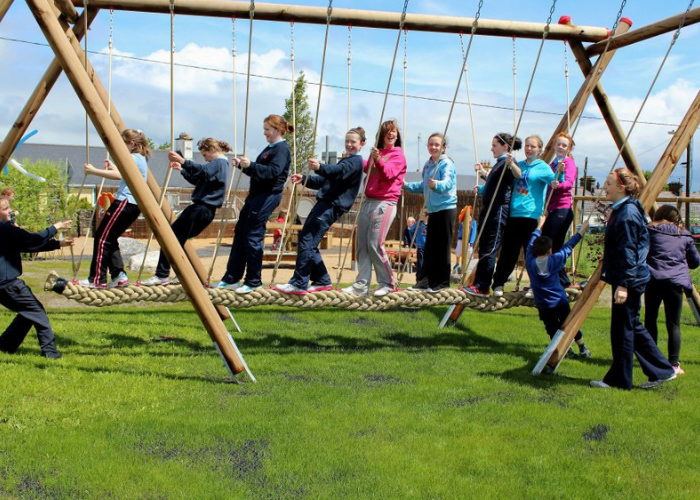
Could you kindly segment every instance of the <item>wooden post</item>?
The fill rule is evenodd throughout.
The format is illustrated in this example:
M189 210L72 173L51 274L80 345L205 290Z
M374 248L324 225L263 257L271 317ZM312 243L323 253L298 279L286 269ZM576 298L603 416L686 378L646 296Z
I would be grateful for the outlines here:
M598 83L593 90L593 96L609 129L618 150L625 144L626 139L626 135L622 128L603 88L602 84ZM621 152L621 156L626 166L640 177L642 187L647 183L642 170L629 144L627 144ZM585 76L589 73L593 65L586 55L585 50L582 44L573 40L570 44L571 51L575 56L580 68Z
M73 4L68 0L53 0L56 7L61 13L64 16L65 20L72 24L76 23L78 18L78 14ZM86 9L89 11L90 9Z
M172 231L169 222L162 213L154 196L143 179L107 110L66 37L47 0L26 0L46 38L60 62L71 84L74 88L131 191L169 260L181 279L182 284L201 320L220 351L228 366L231 373L241 373L246 366L236 352L225 327L201 284L184 252Z
M645 210L649 210L663 188L694 132L700 124L700 91L690 107L654 170L647 184L642 190L639 200ZM574 306L561 328L564 333L546 364L553 369L557 367L599 296L605 286L604 282L600 281L602 270L602 262L589 281L581 296Z
M4 16L9 9L13 2L13 0L0 0L0 21L1 23L4 17Z
M0 165L4 165L10 158L19 142L26 132L31 122L45 100L62 71L60 63L56 57L51 63L36 87L5 138L0 145ZM72 44L80 49L80 41L84 34L85 22L84 18L85 14L84 10L72 33L66 33ZM98 12L98 9L88 9L87 25L91 25ZM95 74L88 62L88 69L91 75ZM80 58L84 57L82 50L80 50ZM68 25L63 26L70 31Z
M551 162L554 156L554 146L555 138L560 132L573 133L568 129L570 116L570 123L575 123L580 114L582 113L590 95L598 86L604 72L616 52L613 50L608 50L605 55L598 59L595 65L591 65L589 60L590 68L583 73L586 77L578 92L570 104L568 116L565 114L562 118L545 147L541 158L547 163ZM621 34L627 32L631 26L627 19L622 19L616 29L615 34Z
M617 49L663 34L674 31L678 28L685 12L676 15L629 32L622 35L611 37L609 49ZM607 41L601 41L589 46L586 50L587 57L591 57L602 53L607 42ZM700 8L695 8L688 12L685 22L684 27L700 22Z
M9 132L5 139L0 145L0 164L7 162L22 137L26 132L33 118L40 108L54 84L62 72L62 68L58 59L54 59ZM127 128L114 104L110 102L109 95L88 60L88 71L92 81L104 105L110 109L112 119L120 132ZM59 20L75 52L84 66L84 53L79 42L83 36L84 26L83 16L85 15L85 10L72 30L64 21ZM184 244L184 249L203 285L207 278L207 271L198 256L192 244L188 241ZM148 185L157 200L161 198L161 187L149 169L147 181ZM161 208L166 218L172 222L175 217L167 200L164 199ZM221 318L226 319L230 317L226 307L217 304L216 308ZM88 9L88 26L92 23L98 11L97 9Z
M326 25L328 16L326 7L314 7L267 3L255 3L255 20L302 23ZM242 1L199 0L177 0L175 9L178 14L228 18L248 18L250 14L250 2ZM330 24L344 27L351 26L395 30L401 20L401 12L389 12L334 8ZM474 19L466 17L453 17L407 13L404 24L405 30L456 34L470 32L473 26ZM478 21L477 35L530 38L541 40L547 24L539 23L485 19L481 17ZM583 42L597 42L608 38L608 28L550 24L547 40L579 40ZM87 5L106 9L125 10L139 12L170 13L170 0L90 0ZM74 5L83 6L82 0L73 0Z

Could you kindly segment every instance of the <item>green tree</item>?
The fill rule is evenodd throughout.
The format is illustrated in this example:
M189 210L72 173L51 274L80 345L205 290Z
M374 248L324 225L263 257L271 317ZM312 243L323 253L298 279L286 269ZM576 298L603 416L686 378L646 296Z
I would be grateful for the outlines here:
M165 142L157 147L158 150L169 151L171 148L171 143L169 142Z
M296 148L296 158L297 172L305 168L310 158L314 156L315 149L314 126L314 122L309 107L307 91L307 85L303 70L295 82L293 96L285 100L285 110L284 118L286 121L295 125ZM289 134L286 138L290 148L294 152L293 139L293 135ZM294 102L295 119L293 119L293 98Z
M15 192L15 196L11 206L20 213L17 221L20 226L30 231L40 231L57 221L72 217L70 211L74 208L69 203L67 193L67 176L65 170L61 165L44 160L39 160L34 162L24 159L21 163L27 171L44 178L45 182L39 181L23 174L9 166L8 175L0 175L0 187L10 186Z

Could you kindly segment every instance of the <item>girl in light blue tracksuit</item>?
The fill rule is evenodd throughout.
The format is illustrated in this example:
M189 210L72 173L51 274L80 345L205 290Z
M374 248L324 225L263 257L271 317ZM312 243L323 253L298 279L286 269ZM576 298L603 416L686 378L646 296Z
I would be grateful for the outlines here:
M418 271L416 289L423 289L429 292L435 292L449 287L451 268L451 246L457 213L456 172L453 161L445 153L447 143L443 134L435 133L428 138L428 150L431 156L424 166L421 181L415 182L404 182L404 188L410 193L422 193L425 199L425 204L429 215L428 222L423 265Z

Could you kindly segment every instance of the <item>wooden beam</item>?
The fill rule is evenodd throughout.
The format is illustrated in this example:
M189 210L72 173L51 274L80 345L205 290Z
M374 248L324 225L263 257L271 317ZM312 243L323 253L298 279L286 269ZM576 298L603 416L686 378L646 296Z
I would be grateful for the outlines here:
M57 80L62 72L61 64L58 59L54 58L33 92L3 141L0 145L0 165L4 165L10 158L34 118ZM66 35L74 46L80 47L80 41L83 37L85 22L84 17L87 13L84 11L76 24L73 32ZM88 9L87 26L91 25L98 12L98 9ZM95 73L89 65L90 75ZM85 57L81 49L81 57Z
M60 62L66 75L84 106L132 193L170 262L175 270L197 313L212 339L217 345L232 373L240 373L246 368L230 340L228 332L212 304L206 291L202 286L183 250L158 204L139 171L118 130L65 35L64 30L54 15L47 0L27 0L30 9Z
M626 133L624 132L604 90L602 84L599 82L592 91L595 100L598 106L619 151L625 143L626 139ZM639 163L629 144L626 144L621 153L621 156L626 166L638 175L643 186L646 182L643 172ZM575 56L580 68L584 75L589 74L593 65L590 60L585 54L585 50L582 44L578 42L571 42L570 45L572 52Z
M6 163L9 159L48 95L51 89L62 72L61 64L58 59L54 59L36 88L6 137L0 145L0 164ZM110 103L109 95L88 60L88 73L104 105L110 109L112 118L120 133L127 128L114 103ZM83 38L84 24L83 17L86 13L85 9L72 31L68 25L62 24L68 39L83 65L85 56L79 42ZM203 285L207 279L207 270L199 258L193 245L188 241L184 246L185 251ZM157 200L161 198L161 187L149 169L147 183ZM166 218L170 221L174 220L175 216L167 200L165 198L161 208ZM226 307L217 304L216 308L221 318L226 320L230 317ZM87 12L89 26L91 24L99 10L90 8Z
M564 115L545 147L542 158L545 162L550 163L553 159L555 153L554 148L555 137L561 132L565 132L571 134L569 130L569 119L573 125L583 111L590 95L596 89L603 74L615 53L615 50L609 50L604 57L599 58L594 66L584 73L586 77L584 81L569 107L569 113ZM618 25L615 34L625 33L632 26L626 20L622 20Z
M255 3L254 20L319 24L325 25L327 21L327 8L320 7L297 6L267 3ZM176 0L174 11L178 14L230 18L249 18L251 2L215 0ZM400 22L401 13L334 8L330 25L363 27L396 30ZM458 34L462 32L470 33L474 18L415 14L408 13L404 23L406 30ZM545 23L537 23L499 20L490 20L481 18L478 22L477 35L542 39ZM583 42L595 42L606 39L608 35L608 28L581 26L569 26L552 23L547 38L553 40L579 40ZM139 12L170 13L170 0L89 0L88 5L98 7ZM83 6L82 0L73 0L74 5Z
M13 2L13 0L0 0L0 23L1 23L5 15L9 9Z
M639 200L646 211L650 210L688 144L694 132L700 124L700 91L696 97L656 166L648 182L639 196ZM597 268L580 297L562 326L564 333L547 363L550 368L556 368L568 349L577 333L596 302L605 285L601 280L602 262Z
M677 30L685 13L684 12L665 19L642 27L624 34L611 38L609 50L621 48L635 43ZM586 53L589 58L603 53L607 41L601 41L587 47ZM700 22L700 8L696 8L689 11L685 21L684 27Z
M56 7L61 13L64 17L66 21L72 24L76 23L77 19L79 17L75 7L70 0L53 0ZM86 10L90 10L89 8Z

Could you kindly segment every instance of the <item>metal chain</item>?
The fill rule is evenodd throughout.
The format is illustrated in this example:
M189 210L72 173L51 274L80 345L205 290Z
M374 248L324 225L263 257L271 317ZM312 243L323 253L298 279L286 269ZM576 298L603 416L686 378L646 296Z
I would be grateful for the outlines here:
M625 6L626 6L627 0L623 0L622 2L615 21L612 28L611 33L611 35L613 35L618 26L620 20Z
M333 5L333 0L329 0L329 4L327 10L327 23L330 23L331 21L333 9L332 3Z
M290 61L295 61L295 47L294 26L294 21L290 21ZM293 78L294 80L294 74L293 76L292 80Z

